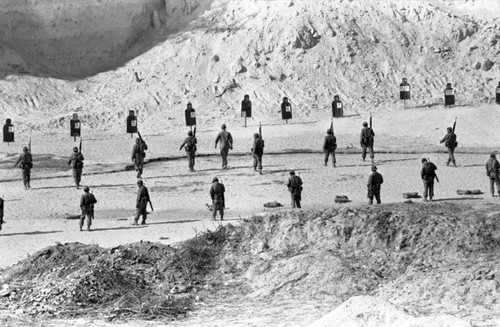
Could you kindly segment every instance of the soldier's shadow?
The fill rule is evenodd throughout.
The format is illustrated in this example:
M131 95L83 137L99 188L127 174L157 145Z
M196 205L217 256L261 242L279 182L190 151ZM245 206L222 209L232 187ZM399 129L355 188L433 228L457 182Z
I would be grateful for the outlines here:
M125 226L119 227L101 228L91 228L91 232L100 231L119 230L139 229L141 229L147 227L147 225L138 225L136 226Z
M4 234L0 232L0 237L3 236L7 236L26 235L41 235L45 234L60 233L64 231L58 230L54 231L34 231L28 232L16 233Z
M484 197L458 197L454 198L448 198L438 199L434 199L433 202L438 202L455 201L473 200L484 200Z

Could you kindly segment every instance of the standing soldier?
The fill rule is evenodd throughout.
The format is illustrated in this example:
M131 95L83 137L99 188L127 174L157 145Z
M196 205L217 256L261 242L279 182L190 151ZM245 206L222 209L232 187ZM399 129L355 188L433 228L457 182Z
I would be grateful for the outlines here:
M221 128L222 129L217 136L215 142L215 148L217 148L217 145L220 140L220 151L222 159L222 169L227 169L227 158L229 149L233 150L233 141L232 137L230 133L226 131L226 125L222 123Z
M84 189L84 193L81 197L80 205L82 212L80 219L79 226L81 232L83 227L85 218L87 218L87 231L90 231L90 227L93 219L94 219L94 204L98 202L97 201L95 197L92 193L89 193L89 187L85 185Z
M225 192L225 188L223 184L219 182L218 178L214 177L212 181L212 184L209 193L211 197L213 206L213 220L216 220L216 215L217 211L219 211L221 219L222 222L224 215L225 202L225 198L224 194Z
M259 170L259 174L262 174L262 159L264 146L264 142L260 137L259 133L255 133L254 136L254 140L252 149L253 163L254 171L257 171L257 167Z
M33 166L32 161L32 156L28 149L28 147L24 146L23 149L23 155L22 153L14 166L15 168L20 162L20 168L22 169L22 173L23 183L25 187L26 190L30 189L30 174L32 166Z
M383 178L381 174L377 172L377 167L374 165L371 166L372 173L369 177L367 184L368 190L368 204L371 205L373 204L373 199L375 196L378 205L381 203L380 194L381 185L383 182Z
M4 222L3 220L4 214L4 201L0 196L0 231L2 228L2 226Z
M300 177L295 175L295 171L293 170L289 172L290 176L287 183L288 190L290 191L291 195L291 200L292 208L301 208L301 204L300 203L301 199L302 185L302 181Z
M188 131L188 136L180 146L180 151L184 146L187 155L189 170L190 172L194 172L195 158L195 153L197 149L196 144L197 144L197 140L192 131Z
M70 157L67 165L71 165L73 169L73 173L74 181L76 185L76 188L79 189L82 174L83 164L84 158L82 154L79 150L77 146L73 148L73 153Z
M323 150L325 155L324 160L324 166L327 166L328 160L331 153L332 158L333 166L334 167L336 167L336 160L335 151L337 147L336 141L336 137L333 134L332 130L328 128L327 132L327 136L326 134L323 145Z
M147 214L147 205L150 200L148 189L143 185L143 180L139 180L137 181L138 189L136 205L136 212L135 216L134 221L131 225L138 225L138 221L140 216L142 215L142 220L141 225L145 225L146 224Z
M143 171L144 159L146 155L145 150L149 149L148 148L145 142L140 138L136 138L136 143L133 147L132 154L131 158L134 163L135 169L137 173L137 178L141 178Z
M367 148L368 149L372 164L374 161L374 149L373 151L374 139L375 133L371 127L368 127L368 123L367 122L363 122L363 127L361 131L360 140L360 144L362 148L362 157L363 161L365 161L367 152Z
M456 135L451 127L447 127L447 133L444 138L439 142L441 143L445 143L445 145L448 149L448 152L449 156L446 165L449 166L450 162L452 163L454 167L457 167L454 155L454 151L457 145L456 138L457 140Z
M422 162L421 175L424 187L424 202L428 201L427 197L429 196L429 201L433 202L434 192L434 180L436 176L435 170L438 170L434 163L431 162L424 158L420 161Z
M494 196L494 184L496 184L497 188L497 192L500 197L500 181L499 174L500 164L497 160L495 154L491 154L490 157L485 166L486 168L486 173L490 180L490 191L493 198Z

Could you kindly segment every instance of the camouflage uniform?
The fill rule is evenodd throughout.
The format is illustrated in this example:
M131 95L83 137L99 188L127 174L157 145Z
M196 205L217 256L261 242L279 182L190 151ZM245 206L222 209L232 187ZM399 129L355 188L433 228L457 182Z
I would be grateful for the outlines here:
M73 176L75 184L78 190L81 180L82 173L83 167L83 163L84 159L83 154L79 151L77 147L73 147L73 153L70 157L67 165L71 165L73 169Z
M220 140L220 151L222 159L222 169L227 169L227 158L229 149L233 150L233 141L232 137L230 133L226 131L226 125L224 124L221 126L222 130L217 136L215 142L215 148L217 148L217 145Z
M497 160L495 154L491 154L490 157L485 166L486 168L486 174L489 178L490 182L490 192L493 197L494 195L494 185L496 184L497 188L497 191L500 197L500 181L499 174L500 164Z
M424 158L422 160L421 177L423 182L424 188L424 201L427 201L427 197L429 196L429 200L433 202L434 192L434 180L436 177L435 170L437 170L437 168L434 163L428 161Z
M264 146L264 142L260 137L258 133L254 133L254 140L252 148L253 166L256 172L258 168L259 169L259 173L262 173L262 159Z
M84 193L81 197L80 205L82 212L79 224L80 230L81 231L84 224L85 218L87 218L87 231L90 231L90 227L93 219L94 219L94 204L98 202L97 201L95 197L92 193L89 193L89 189L86 185L84 188Z
M328 129L327 132L328 135L326 136L325 137L323 145L323 150L325 155L324 160L324 165L327 166L329 157L331 153L333 166L336 167L336 160L335 151L337 147L336 141L336 137L332 133L331 129Z
M441 143L445 143L446 148L447 146L449 156L446 165L448 166L451 162L455 168L456 167L457 167L454 155L454 151L457 145L456 138L456 134L454 134L452 128L448 126L447 131L448 132L445 136L440 142Z
M146 155L145 150L149 149L148 148L145 142L141 142L141 138L137 138L136 140L136 144L133 146L131 158L134 163L135 170L137 171L137 178L141 178L143 172L144 158Z
M225 202L225 198L224 194L225 192L225 188L223 184L219 182L218 178L214 176L213 180L209 193L211 197L213 206L213 218L215 221L217 211L219 211L221 219L222 220L223 220L224 214Z
M23 147L23 155L22 153L14 166L15 167L20 163L21 163L20 168L22 169L22 173L23 183L25 187L26 190L31 188L30 187L30 180L32 164L32 156L27 147Z
M372 205L373 203L373 198L375 197L378 205L379 204L381 203L380 194L381 184L383 184L383 178L381 174L377 172L377 167L373 166L372 165L371 171L372 169L372 174L370 175L367 184L368 190L368 194L367 196L369 200L367 204Z
M188 137L184 140L180 147L180 151L184 146L185 148L188 161L189 170L194 173L195 157L195 153L197 149L196 144L197 144L197 140L196 138L190 130L188 133Z
M291 202L292 208L301 208L301 204L300 203L301 199L302 185L302 181L300 177L295 175L295 171L290 171L290 176L287 183L288 190L290 191L291 195Z
M150 199L148 189L144 186L142 181L138 181L137 183L139 188L138 189L136 205L136 212L133 225L138 225L138 221L140 216L142 215L142 220L141 224L144 225L146 224L147 214L147 205Z
M364 128L361 131L360 140L360 144L362 148L362 158L364 162L367 154L367 149L369 152L370 158L373 163L374 159L374 149L373 151L374 139L375 133L374 132L368 125L365 121L363 124Z

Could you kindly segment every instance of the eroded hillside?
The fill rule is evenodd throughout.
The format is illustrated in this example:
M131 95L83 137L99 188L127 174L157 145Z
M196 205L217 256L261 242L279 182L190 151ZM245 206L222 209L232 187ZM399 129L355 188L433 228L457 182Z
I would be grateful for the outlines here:
M20 37L37 26L20 24L33 15L18 5L6 6L18 14L8 16L13 36L1 36L3 79L0 83L0 106L3 110L3 118L11 117L19 130L30 128L47 131L67 127L71 112L80 112L86 126L121 131L128 109L138 110L142 129L151 132L162 132L183 124L182 114L187 101L191 101L198 114L200 127L239 120L239 101L248 93L253 101L256 119L268 122L278 121L277 109L283 95L291 98L295 118L304 119L328 116L328 106L335 94L340 94L348 114L397 108L397 88L403 76L409 78L415 100L411 105L430 105L440 102L445 84L450 81L456 88L458 105L468 105L492 101L500 70L496 61L500 52L500 22L498 5L487 6L486 1L325 1L237 1L225 0L203 1L195 0L149 1L139 6L137 1L121 2L112 6L96 0L92 10L106 8L115 14L94 15L81 38L77 26L86 20L83 9L73 11L71 5L45 7L44 28L34 34L34 43L42 45L26 53L25 47L13 47L14 35L19 45L32 44ZM80 74L92 66L103 71L96 75L74 80L67 80L73 69ZM110 61L95 65L104 56ZM34 0L28 8L40 8ZM55 21L63 21L61 25L48 26ZM48 71L51 77L39 77ZM97 31L104 31L96 41ZM65 22L65 12L71 17ZM109 25L109 21L122 23Z

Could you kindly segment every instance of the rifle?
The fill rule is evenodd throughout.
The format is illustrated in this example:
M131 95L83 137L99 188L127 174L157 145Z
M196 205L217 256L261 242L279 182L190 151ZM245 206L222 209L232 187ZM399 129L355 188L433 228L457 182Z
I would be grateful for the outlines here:
M262 138L262 131L261 122L259 122L259 136L261 140Z
M334 134L333 119L334 118L331 118L331 124L330 128L331 130L333 136Z
M30 136L28 146L28 150L30 154L31 152L31 136Z
M193 136L196 136L196 124L193 131Z
M225 206L225 196L223 191L222 196L222 206L225 210L226 207ZM223 183L221 178L220 183L223 187ZM215 208L214 209L215 211Z
M150 205L152 211L154 211L152 203L150 199L148 197L148 202Z
M82 138L80 137L79 152L80 154L82 150Z
M137 133L141 141L141 143L145 143L139 131L137 131Z
M455 117L455 120L453 125L452 132L455 133L455 130L457 117Z
M372 129L372 114L370 111L370 115L369 124L370 129Z
M435 172L434 170L435 177L437 182L439 183L440 182L438 177L436 173ZM430 164L432 163L428 157L427 160Z

